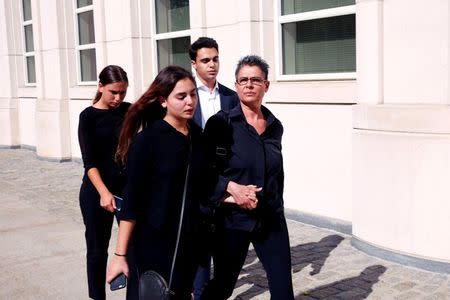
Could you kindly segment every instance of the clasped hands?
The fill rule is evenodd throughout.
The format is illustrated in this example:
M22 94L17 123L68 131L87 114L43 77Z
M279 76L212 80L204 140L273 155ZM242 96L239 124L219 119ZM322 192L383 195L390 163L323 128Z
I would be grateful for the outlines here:
M257 208L258 200L255 193L262 191L262 187L258 187L254 185L243 185L230 181L227 187L227 191L230 195L224 198L223 203L234 203L243 209L247 209L251 210Z

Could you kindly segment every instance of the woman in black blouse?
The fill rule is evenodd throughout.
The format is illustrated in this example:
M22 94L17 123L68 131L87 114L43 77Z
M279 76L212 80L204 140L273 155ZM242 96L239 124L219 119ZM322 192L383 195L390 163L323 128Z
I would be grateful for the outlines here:
M124 193L124 204L119 214L120 222L116 252L108 267L107 282L122 272L129 278L127 298L134 298L137 292L130 292L130 288L135 288L138 277L130 274L127 260L128 242L132 239L138 275L150 269L159 272L168 282L174 252L181 209L183 192L188 164L189 164L189 178L180 240L171 289L176 293L171 299L190 299L193 282L197 266L197 254L200 211L200 202L208 198L208 169L204 154L201 128L191 121L197 102L196 85L191 73L180 67L170 66L162 70L148 89L130 109L125 121L119 144L118 156L126 165L127 181Z
M272 299L294 300L293 294L289 237L284 213L283 198L284 177L281 144L283 129L281 122L262 104L263 98L269 87L267 63L258 56L251 55L240 59L236 69L236 89L241 104L227 113L222 111L210 118L205 127L205 137L211 157L215 157L215 163L219 176L210 204L216 209L216 241L213 254L214 262L214 277L205 290L202 299L221 300L231 296L251 243L266 272Z
M125 115L130 103L123 102L128 86L128 80L126 72L120 66L109 65L100 72L99 77L98 90L92 104L80 113L78 133L80 147L85 171L80 192L80 206L84 223L86 227L85 235L87 247L87 269L89 292L89 297L95 299L105 299L105 283L108 247L114 215L115 203L113 195L121 195L124 184L124 180L120 170L115 162L115 153L117 149L119 135Z

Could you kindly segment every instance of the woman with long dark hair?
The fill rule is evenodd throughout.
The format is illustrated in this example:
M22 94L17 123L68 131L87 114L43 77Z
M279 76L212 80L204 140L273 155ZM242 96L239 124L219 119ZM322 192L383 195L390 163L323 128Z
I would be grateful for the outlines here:
M89 292L89 297L93 299L105 299L105 283L108 248L114 216L115 202L113 195L121 195L124 184L124 179L118 166L115 162L115 153L117 149L119 135L125 114L131 103L123 102L128 86L128 80L126 72L120 67L115 65L109 65L100 72L99 77L98 89L92 105L80 112L78 134L79 142L85 171L80 191L80 206L86 230L85 234L87 249L87 272Z
M135 298L138 292L129 289L138 287L136 283L142 273L148 270L154 270L160 274L169 282L172 262L175 254L175 265L171 290L175 293L171 299L191 299L192 286L197 266L200 214L200 201L206 201L208 194L208 165L205 159L201 128L191 120L197 104L197 95L195 81L190 72L178 66L170 66L163 69L157 76L147 91L132 106L126 116L117 154L117 158L126 165L127 180L124 192L124 204L119 214L120 222L115 255L108 266L107 279L108 283L119 274L124 273L129 279L127 298ZM131 239L133 244L137 275L129 273L129 267L133 269L127 260L128 243ZM175 247L182 207L183 191L187 178L187 189L183 217L181 221L181 235L176 256Z

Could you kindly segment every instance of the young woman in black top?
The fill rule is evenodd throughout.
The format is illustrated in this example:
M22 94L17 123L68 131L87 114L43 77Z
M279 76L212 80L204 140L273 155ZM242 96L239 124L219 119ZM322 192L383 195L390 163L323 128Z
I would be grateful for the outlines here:
M80 147L85 171L80 192L80 206L86 230L85 234L87 249L87 270L89 293L89 297L93 299L105 299L105 283L108 248L114 216L115 202L113 195L121 195L124 184L124 179L118 166L115 162L115 155L117 148L119 135L125 114L131 103L123 102L128 86L128 80L126 72L120 66L109 65L100 72L99 77L98 90L92 104L80 113L78 133Z
M210 188L207 163L205 159L201 128L191 120L197 104L197 95L195 81L189 72L180 67L170 66L162 70L148 89L130 109L125 121L119 144L118 157L126 163L127 182L124 192L124 204L119 214L120 222L116 252L109 265L107 275L108 282L122 272L129 278L129 289L137 287L138 276L130 274L127 260L128 242L132 239L138 275L150 269L158 271L168 282L174 253L187 169L189 163L189 175L180 242L178 248L171 290L175 293L172 299L190 299L197 265L200 213L200 201L206 201ZM138 293L128 291L127 298L135 298Z

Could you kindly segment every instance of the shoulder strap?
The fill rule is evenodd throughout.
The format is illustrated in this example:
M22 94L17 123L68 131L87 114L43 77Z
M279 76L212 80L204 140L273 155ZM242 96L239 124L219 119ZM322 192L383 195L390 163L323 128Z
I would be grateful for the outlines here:
M230 116L228 112L223 112L226 114L226 118L222 124L218 129L220 130L216 134L215 139L216 143L215 145L215 149L214 166L218 172L222 172L231 155L232 133L232 129Z
M191 138L189 136L189 144L188 161L185 179L183 191L182 201L182 205L181 210L179 223L177 236L174 254L173 257L171 268L168 288L170 290L172 282L173 274L179 243L181 232L184 213L185 202L186 198L188 181L189 177L189 173L191 156L192 148Z

